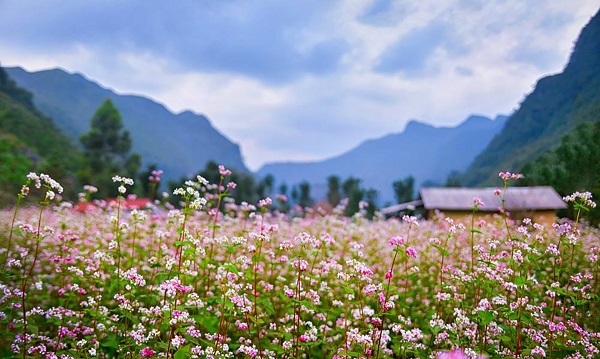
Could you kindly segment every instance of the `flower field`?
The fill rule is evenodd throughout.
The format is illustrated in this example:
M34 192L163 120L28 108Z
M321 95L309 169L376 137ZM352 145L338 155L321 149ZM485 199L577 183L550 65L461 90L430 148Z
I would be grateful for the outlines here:
M124 210L122 200L79 213L68 205L53 203L62 188L46 176L30 174L14 208L0 212L0 356L4 358L361 358L600 358L600 261L600 230L578 222L565 220L547 229L528 220L516 224L500 213L484 221L457 223L442 214L424 221L413 217L367 220L359 214L352 217L309 211L293 216L272 211L268 197L255 205L228 203L226 194L236 186L227 182L228 171L221 169L221 184L209 184L202 178L188 182L174 193L182 199L182 209ZM582 211L595 206L586 193L566 198ZM46 191L41 205L27 202L30 191ZM120 193L125 196L130 179L114 177ZM519 177L504 174L498 181L506 186Z

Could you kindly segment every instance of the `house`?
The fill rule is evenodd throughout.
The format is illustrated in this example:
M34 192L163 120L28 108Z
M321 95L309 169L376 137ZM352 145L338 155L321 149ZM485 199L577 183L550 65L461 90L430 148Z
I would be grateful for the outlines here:
M476 216L483 216L499 212L502 207L502 198L506 199L504 207L509 213L511 218L516 220L531 218L534 222L549 226L556 221L556 210L568 207L560 196L552 187L544 186L537 187L508 187L505 193L498 195L494 193L497 188L423 188L419 191L425 208L430 216L434 210L442 211L445 215L454 219L470 219L473 212L474 198L478 198L484 203L477 208Z
M509 212L510 218L517 220L528 218L537 223L548 226L556 221L556 210L568 207L560 196L552 187L544 186L536 187L508 187L505 194L495 195L496 188L457 188L439 187L421 188L419 192L421 200L382 209L382 214L388 214L405 209L407 205L424 207L427 218L432 218L436 211L442 211L445 216L464 223L470 222L473 212L474 198L478 198L484 203L478 207L475 215L476 219L499 213L502 206L502 196L505 200L504 208Z

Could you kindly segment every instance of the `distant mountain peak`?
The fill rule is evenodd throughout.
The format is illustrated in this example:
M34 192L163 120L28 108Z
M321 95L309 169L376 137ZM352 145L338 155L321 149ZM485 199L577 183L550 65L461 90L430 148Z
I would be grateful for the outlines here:
M290 187L305 180L312 184L315 189L326 189L326 179L331 175L339 176L342 180L351 176L362 180L362 186L378 190L380 195L379 200L383 203L394 200L392 182L405 178L410 175L414 177L417 186L427 181L443 184L451 171L463 171L504 125L504 121L494 121L482 116L472 116L460 125L453 127L438 127L416 120L409 121L402 133L389 134L376 139L369 139L341 155L320 161L288 163L282 162L267 164L258 171L257 176L263 177L270 173L279 184L285 183ZM325 194L315 191L315 198Z

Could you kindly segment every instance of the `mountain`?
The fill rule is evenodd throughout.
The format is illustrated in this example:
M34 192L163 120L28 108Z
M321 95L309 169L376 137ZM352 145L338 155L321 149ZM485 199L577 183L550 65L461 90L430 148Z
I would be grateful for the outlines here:
M466 185L477 186L494 185L498 184L497 172L502 171L519 172L525 164L532 161L547 151L558 146L565 135L581 124L600 120L600 12L598 12L582 30L567 65L561 73L542 78L537 83L534 90L527 96L516 111L511 115L504 128L475 160L463 176L462 182Z
M239 146L231 141L215 129L205 116L186 111L175 115L162 105L144 97L129 95L121 95L103 87L79 74L73 74L57 69L34 72L28 72L21 68L6 68L7 73L20 86L32 92L35 105L45 114L55 120L56 126L77 143L79 136L89 131L92 116L105 99L110 98L121 114L125 129L129 131L133 140L132 151L141 154L144 165L155 164L165 172L164 179L169 180L191 175L203 169L208 161L213 160L230 168L248 172L242 158Z
M258 178L271 174L279 184L285 183L289 186L297 184L304 180L310 182L314 197L322 197L327 191L327 176L338 175L342 181L350 176L362 179L362 188L373 188L379 191L379 202L384 203L394 201L392 183L411 175L415 178L415 184L419 186L425 182L443 183L451 171L464 171L475 157L503 127L507 116L497 116L495 120L480 116L471 116L456 127L436 127L416 121L409 122L402 133L388 135L381 138L366 141L355 148L339 156L318 162L273 163L263 166L257 173Z
M32 171L46 173L64 185L66 193L71 189L68 185L74 182L80 153L70 139L59 131L51 119L43 115L35 106L32 101L32 94L18 86L6 73L0 66L0 189L0 204L14 204L16 194L25 182L25 176Z

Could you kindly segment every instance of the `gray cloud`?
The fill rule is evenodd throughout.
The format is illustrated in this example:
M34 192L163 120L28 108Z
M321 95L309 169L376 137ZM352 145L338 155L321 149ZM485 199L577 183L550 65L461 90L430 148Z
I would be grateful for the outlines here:
M386 73L392 73L401 72L409 76L415 76L421 74L427 66L431 54L447 40L450 29L446 24L439 22L432 22L423 27L415 29L389 47L383 52L374 68L375 71Z
M7 66L22 66L29 70L62 67L69 71L84 73L87 77L121 93L132 93L152 97L175 111L190 109L207 115L215 126L241 146L248 165L255 170L268 161L294 159L323 159L348 150L367 138L374 138L402 130L407 120L412 118L438 125L450 126L463 120L470 113L494 114L511 112L539 77L561 70L581 28L597 10L597 0L579 0L576 8L571 0L544 2L532 0L420 0L325 1L227 0L152 2L140 0L62 0L56 1L34 0L0 1L0 61Z
M318 1L289 2L267 1L205 1L200 7L197 2L188 1L149 5L144 1L93 1L87 2L67 1L68 6L49 6L50 2L25 1L12 7L0 17L0 32L14 34L10 41L21 46L40 47L60 51L83 43L106 57L122 52L147 52L158 58L165 58L175 67L190 70L222 72L252 77L271 83L285 82L306 74L320 75L335 71L348 46L343 39L326 37L316 41L302 31L309 23L319 23L331 8L331 3Z
M374 0L370 5L365 8L364 12L357 17L358 20L363 23L375 26L390 26L396 24L397 15L393 11L393 0Z

